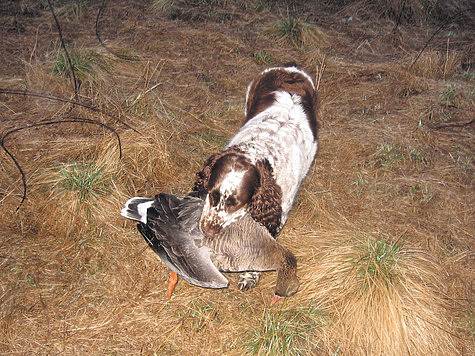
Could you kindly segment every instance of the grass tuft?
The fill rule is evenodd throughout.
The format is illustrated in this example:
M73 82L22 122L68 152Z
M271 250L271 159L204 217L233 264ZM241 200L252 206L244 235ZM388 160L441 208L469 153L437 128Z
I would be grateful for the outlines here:
M380 145L379 152L379 166L386 168L390 168L394 165L396 165L403 160L404 156L402 149L399 145L395 145L384 142Z
M416 166L420 168L428 163L428 161L425 156L424 153L418 150L414 149L410 149L408 154L409 158Z
M58 14L62 16L78 18L82 16L90 7L89 1L85 0L75 0L73 1L66 1L63 6L60 10Z
M401 247L401 243L398 241L391 243L385 238L380 238L376 240L369 239L357 247L358 251L358 257L353 262L361 279L361 286L365 291L371 283L378 283L380 282L387 287L396 283L399 277L396 271L397 264L401 256L400 251Z
M286 39L290 42L296 47L300 47L302 44L301 23L297 19L293 17L288 18L283 20L276 24L276 33L282 38Z
M151 5L152 9L154 9L158 11L162 11L166 10L172 6L174 2L173 0L154 0Z
M368 180L361 174L363 173L358 173L354 181L353 180L353 184L355 187L356 195L359 196L362 191L363 190L365 185L368 184Z
M408 72L427 79L445 79L450 78L463 70L463 55L457 52L453 52L448 49L446 52L442 51L429 50L422 53L414 65L411 65Z
M279 311L267 310L264 311L261 324L249 333L249 339L245 345L248 352L252 354L267 355L299 355L303 353L310 353L318 348L318 342L315 333L315 329L326 326L326 314L317 305L312 305L305 307L298 307L286 310L277 310Z
M93 163L75 163L59 167L59 173L60 177L57 183L60 187L66 190L77 194L77 199L82 202L88 199L95 198L106 195L111 193L110 186L110 178L104 175L103 168L97 166Z
M328 36L319 30L318 30L316 26L306 23L295 17L288 17L276 23L270 31L276 34L280 39L289 43L293 46L300 49L306 46L312 47L318 44L326 43Z
M86 50L74 49L69 51L69 56L76 75L81 81L85 81L88 79L97 77L98 69L107 69L108 65L104 59L97 53L92 50ZM54 74L59 77L69 76L70 71L70 67L66 56L62 50L53 61L50 70Z
M413 185L412 185L409 190L409 195L413 202L418 203L423 203L423 204L427 203L433 198L434 194L429 185L422 183L421 184L417 183Z
M449 155L452 162L455 166L460 168L464 171L468 171L473 170L473 155L469 155L465 156L465 155L459 153L455 153L453 154L449 151Z
M343 354L364 355L386 355L409 354L413 355L436 354L452 354L454 350L454 340L444 327L448 322L448 316L443 297L438 291L441 283L438 278L441 274L440 269L424 251L409 247L399 239L395 241L386 236L363 235L344 242L342 237L336 238L334 244L318 248L322 251L312 258L319 261L306 267L306 275L302 276L302 292L306 294L305 300L320 301L334 322L325 333L325 345L329 346L332 353L340 350ZM329 236L325 239L330 243L333 239Z
M111 150L98 158L60 165L53 168L45 168L38 178L41 188L49 192L46 197L38 197L35 202L36 212L31 214L31 218L50 231L66 236L72 233L77 235L82 231L91 234L102 226L115 224L115 212L123 199L123 192L117 181L119 173L116 151Z
M271 56L267 51L263 50L258 50L260 51L255 52L252 56L254 60L257 64L264 65L270 65L274 62Z
M440 93L439 97L442 104L447 107L456 107L456 85L454 84L450 84L446 86L446 88Z

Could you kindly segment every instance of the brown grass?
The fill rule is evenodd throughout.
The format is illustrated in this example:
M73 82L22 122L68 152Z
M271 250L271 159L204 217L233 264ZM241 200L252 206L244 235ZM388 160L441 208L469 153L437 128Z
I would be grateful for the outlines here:
M22 195L20 175L5 152L0 151L0 354L180 354L443 355L473 355L473 222L475 198L473 188L473 70L467 38L474 37L463 16L455 25L458 30L435 37L415 63L411 66L428 37L441 22L433 15L434 26L414 27L417 1L409 1L397 36L391 32L400 2L361 1L334 3L333 8L322 3L229 1L161 2L157 5L139 2L109 2L101 21L101 35L112 49L145 59L131 62L115 58L91 37L97 9L92 6L59 18L70 46L99 60L82 78L79 101L102 109L105 113L42 98L0 94L1 135L13 128L44 121L83 118L107 124L121 135L122 159L116 138L110 131L93 124L69 123L25 129L9 136L4 143L25 171L29 195L19 211L15 211ZM236 288L237 275L229 274L230 288L223 290L203 290L180 281L171 300L165 298L168 273L133 226L119 215L123 202L133 195L152 196L158 192L187 193L200 166L209 155L221 149L239 126L243 112L245 89L252 77L268 64L280 64L295 60L319 82L320 122L319 153L279 241L297 255L302 289L294 296L270 307L276 273L265 273L258 287L244 294ZM0 4L0 18L7 27L6 44L1 43L1 88L32 91L70 99L75 97L70 77L50 71L61 49L48 12L33 1L4 10ZM299 20L300 39L281 38L269 28L290 17ZM82 192L64 177L81 169L92 171L94 189L84 186ZM376 8L381 16L374 22L365 17ZM448 16L458 10L448 1L444 10Z
M408 249L399 241L391 241L388 237L354 236L354 230L333 236L325 234L325 243L308 263L303 255L302 264L310 263L307 273L302 273L303 285L302 297L310 301L315 300L331 314L336 316L335 322L327 332L327 344L337 348L344 353L380 355L408 354L412 355L437 354L456 354L453 337L448 327L448 317L445 312L447 307L439 288L442 272L437 264L422 249ZM311 241L322 236L306 236Z

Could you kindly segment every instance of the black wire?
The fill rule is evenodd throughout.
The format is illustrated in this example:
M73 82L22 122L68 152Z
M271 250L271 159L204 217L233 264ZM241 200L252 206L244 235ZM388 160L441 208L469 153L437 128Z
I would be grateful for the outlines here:
M78 101L39 93L31 92L24 90L23 91L19 90L15 90L0 88L0 94L20 95L38 97L57 101L66 103L70 103L90 110L96 112L103 114L115 120L123 125L127 128L130 129L139 134L141 134L140 132L123 121L111 114L107 112L96 107L85 104Z
M121 59L132 61L138 61L142 60L141 58L134 56L128 56L120 54L108 48L101 38L100 36L99 25L100 19L105 9L106 5L106 0L103 0L100 8L96 18L95 26L95 30L96 36L99 42L103 47L106 50L110 53L117 57Z
M394 28L393 28L392 32L395 32L399 25L400 25L402 18L403 12L404 12L407 0L404 0L403 4L396 23Z
M456 128L460 128L464 127L469 126L474 123L475 119L474 121L473 119L465 123L455 124L456 123L452 124L441 125L433 128L434 130L438 130L446 128L452 128L452 127Z
M22 198L19 205L17 206L16 211L18 211L26 199L27 193L27 189L26 178L24 172L19 163L12 153L5 147L5 139L12 134L19 131L35 127L51 125L65 123L84 123L97 125L109 130L117 137L118 144L119 150L119 159L123 158L122 157L122 147L120 137L114 129L107 125L100 122L89 119L75 118L77 119L69 119L54 121L43 122L32 124L25 126L13 129L4 134L0 141L0 144L3 149L12 160L20 173L22 181L23 189L23 193Z
M55 14L54 9L50 0L48 0L49 7L53 17L55 21L61 43L61 47L62 47L65 53L71 72L73 78L74 86L75 98L77 99L78 94L80 85L76 77L74 67L71 60L63 39L61 28L61 27L57 18Z
M450 17L442 24L438 27L436 31L432 34L418 54L409 67L410 68L414 65L419 58L430 42L443 28L454 20L468 10L469 9L466 9L461 11Z

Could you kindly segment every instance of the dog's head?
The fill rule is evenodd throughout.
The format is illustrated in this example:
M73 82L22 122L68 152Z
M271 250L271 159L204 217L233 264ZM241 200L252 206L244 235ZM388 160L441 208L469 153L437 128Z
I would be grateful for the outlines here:
M213 236L220 232L221 229L238 220L247 212L260 185L260 175L256 167L249 159L238 153L230 153L224 155L215 161L209 171L209 177L205 188L207 192L200 222L201 229L207 236Z

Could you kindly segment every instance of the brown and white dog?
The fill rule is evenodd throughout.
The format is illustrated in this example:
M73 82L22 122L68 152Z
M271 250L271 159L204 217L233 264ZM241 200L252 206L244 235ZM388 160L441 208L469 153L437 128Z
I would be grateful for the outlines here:
M311 166L317 151L317 94L312 80L309 75L294 66L268 68L258 75L250 84L247 91L244 124L222 152L212 155L197 176L193 190L200 193L205 202L200 222L201 229L206 235L211 237L218 233L222 228L239 219L247 213L255 220L265 226L273 236L277 237L287 219L302 181Z

